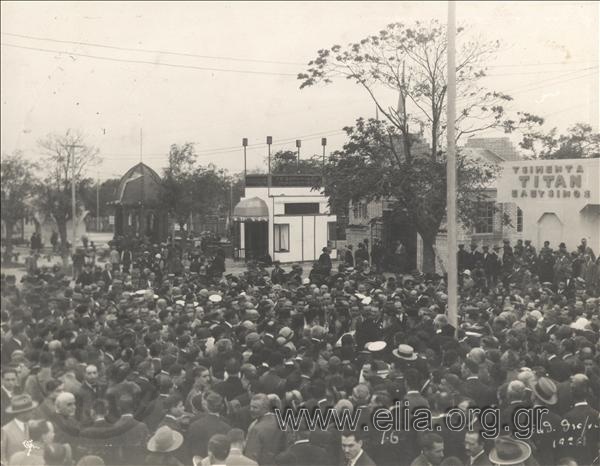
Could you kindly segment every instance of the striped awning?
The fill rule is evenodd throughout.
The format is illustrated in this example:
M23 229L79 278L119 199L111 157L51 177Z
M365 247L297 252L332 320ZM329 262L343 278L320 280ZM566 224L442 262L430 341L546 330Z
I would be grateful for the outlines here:
M242 222L247 221L268 222L269 218L268 206L263 200L257 197L252 197L254 198L242 199L235 207L233 213L233 220Z

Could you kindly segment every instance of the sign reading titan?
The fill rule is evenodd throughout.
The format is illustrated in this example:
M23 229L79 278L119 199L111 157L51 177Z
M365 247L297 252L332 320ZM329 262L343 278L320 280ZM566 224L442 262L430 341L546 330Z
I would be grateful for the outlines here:
M582 188L582 177L584 170L582 165L566 164L568 165L524 166L515 166L511 167L514 172L518 177L520 184L520 189L512 189L512 198L591 198L591 190Z

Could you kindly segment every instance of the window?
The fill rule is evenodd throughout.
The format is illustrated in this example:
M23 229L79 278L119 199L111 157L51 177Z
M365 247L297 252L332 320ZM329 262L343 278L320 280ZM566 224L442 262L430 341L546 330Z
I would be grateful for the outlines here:
M274 246L275 252L289 252L289 224L274 224Z
M353 204L353 215L355 219L362 218L367 218L367 204L363 202L360 202Z
M523 230L523 211L519 208L517 206L517 232L522 232Z
M319 214L319 203L286 203L284 206L284 213L287 215L294 215L315 214Z
M493 229L495 209L495 204L492 200L491 202L484 202L479 209L477 220L475 226L475 233L485 234L488 233L493 233Z

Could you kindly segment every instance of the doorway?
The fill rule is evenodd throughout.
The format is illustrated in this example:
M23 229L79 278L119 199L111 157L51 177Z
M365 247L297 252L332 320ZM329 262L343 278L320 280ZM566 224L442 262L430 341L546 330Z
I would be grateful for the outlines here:
M268 253L268 222L245 222L244 241L245 256L246 260L252 260L263 259Z
M538 249L546 241L550 241L550 247L557 249L559 244L562 240L563 236L563 224L555 213L545 212L538 221L538 229L537 227L538 235Z

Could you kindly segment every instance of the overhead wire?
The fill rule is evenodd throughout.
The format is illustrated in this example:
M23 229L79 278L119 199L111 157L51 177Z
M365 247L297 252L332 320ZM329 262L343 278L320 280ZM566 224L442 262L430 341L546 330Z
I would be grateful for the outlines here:
M49 49L19 45L1 42L0 45L7 47L29 50L47 53L57 53L75 57L80 57L108 61L123 63L143 64L147 65L158 66L206 71L238 73L247 74L297 77L297 73L288 73L248 70L230 69L178 64L162 62L131 59L125 59L80 53L78 52L65 51L53 49Z
M270 60L251 58L232 57L215 55L205 55L188 52L184 52L156 49L134 48L89 42L65 40L6 32L0 34L9 36L41 41L70 44L118 50L125 51L129 51L145 53L150 53L198 58L232 61L270 64L291 65L307 65L303 62L296 62L277 60Z

